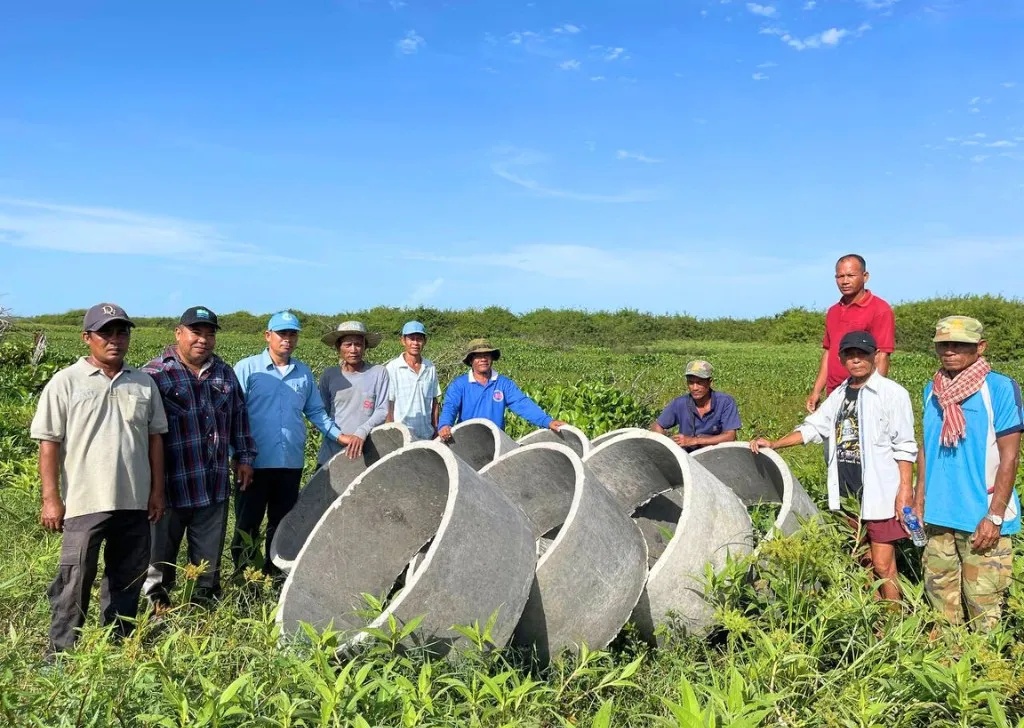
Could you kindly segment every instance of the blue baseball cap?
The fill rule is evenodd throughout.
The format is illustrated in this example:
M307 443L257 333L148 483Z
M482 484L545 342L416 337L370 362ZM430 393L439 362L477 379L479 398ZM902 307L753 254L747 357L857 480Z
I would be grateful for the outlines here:
M266 330L273 331L292 330L301 331L301 325L297 317L292 313L288 311L283 311L274 314L270 319Z
M408 321L403 327L401 333L402 336L406 336L417 333L426 336L427 334L426 330L423 324L417 321Z

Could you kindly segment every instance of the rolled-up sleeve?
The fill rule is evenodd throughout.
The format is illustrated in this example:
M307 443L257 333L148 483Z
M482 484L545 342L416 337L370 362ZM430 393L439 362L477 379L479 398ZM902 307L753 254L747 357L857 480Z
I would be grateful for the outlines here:
M891 425L891 435L893 458L898 461L915 462L918 454L918 444L915 436L913 412L909 392L899 387L898 391L894 391L888 404L888 415Z
M819 407L815 412L807 416L804 420L796 429L802 434L804 444L819 443L831 436L832 430L835 425L835 416L838 400L837 394L841 397L845 397L845 389L841 387L833 391Z

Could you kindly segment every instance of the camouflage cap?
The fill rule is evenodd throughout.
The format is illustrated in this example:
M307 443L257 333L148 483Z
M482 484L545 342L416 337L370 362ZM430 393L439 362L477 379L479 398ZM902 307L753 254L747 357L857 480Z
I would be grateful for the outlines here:
M697 377L703 379L713 379L713 367L708 361L702 360L695 360L687 363L685 370L685 375Z
M969 317L956 315L943 318L937 324L933 343L954 342L976 344L984 340L984 328L981 322L976 319Z
M478 338L470 341L467 346L463 359L464 365L470 366L472 358L475 354L490 354L493 362L500 359L501 353L500 349L491 345L487 339L483 338Z

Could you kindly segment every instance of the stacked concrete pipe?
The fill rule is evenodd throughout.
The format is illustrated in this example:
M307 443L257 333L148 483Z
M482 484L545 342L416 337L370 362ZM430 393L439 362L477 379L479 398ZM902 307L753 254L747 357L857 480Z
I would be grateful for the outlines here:
M716 574L724 567L729 556L740 557L752 552L752 525L747 509L736 495L710 472L691 458L667 436L641 430L622 433L597 445L584 460L589 469L610 491L624 513L632 515L644 533L653 562L644 591L633 613L633 621L646 639L653 644L657 625L673 621L692 634L704 634L711 624L712 610L704 597L704 573L708 564ZM671 531L671 538L665 539L664 531Z
M411 433L403 424L390 423L373 429L365 441L362 456L352 460L343 452L337 454L316 471L299 494L296 504L282 520L275 534L268 557L280 569L286 573L291 570L296 558L316 524L324 513L355 479L383 457L404 447L412 441Z
M544 442L562 444L567 446L580 457L585 457L591 447L589 439L583 431L568 424L561 426L557 432L549 429L539 429L529 433L517 441L519 445L524 446Z
M785 535L791 535L799 529L802 522L817 516L819 512L813 501L783 459L774 450L762 449L756 455L751 451L748 442L729 442L698 450L691 456L730 488L749 507L762 503L779 504L780 508L773 526Z
M508 452L518 447L518 443L491 421L483 418L474 418L460 423L452 428L452 437L447 443L453 452L475 470L479 470Z
M533 649L541 664L566 649L576 652L582 644L595 649L603 648L613 640L628 619L639 598L647 577L647 547L643 535L609 492L588 469L576 453L564 444L542 442L515 449L479 471L526 514L534 538L554 537L539 560L529 599L513 637L514 644Z
M590 445L591 451L604 443L623 435L646 432L643 428L633 427L627 427L614 430L605 433L591 440Z
M490 637L499 648L510 639L528 598L535 571L536 555L533 533L525 515L491 483L437 441L419 441L381 459L353 481L320 518L299 554L282 590L277 617L283 636L297 634L302 621L320 630L331 624L345 634L341 650L356 647L368 637L365 629L385 626L391 614L403 625L420 616L422 621L403 646L421 645L437 656L445 654L453 645L465 639L453 626L483 623L496 614ZM382 614L370 621L360 614L366 607L361 594L386 596L415 554L429 542L422 565L407 574L404 586L387 604Z

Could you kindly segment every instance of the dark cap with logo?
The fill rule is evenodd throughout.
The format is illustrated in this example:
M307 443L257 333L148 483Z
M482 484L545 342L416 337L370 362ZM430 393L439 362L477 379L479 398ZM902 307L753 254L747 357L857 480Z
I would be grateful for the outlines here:
M179 325L187 326L191 326L203 324L212 326L216 329L220 328L216 314L208 308L200 306L196 306L188 309L183 313L179 321Z
M842 337L839 348L840 352L850 349L856 349L871 354L877 352L877 344L875 338L868 331L853 331L846 334Z
M130 327L136 326L128 317L125 311L118 305L111 303L100 303L91 307L85 314L83 321L83 331L88 332L97 331L101 329L110 322L120 321L126 324Z

